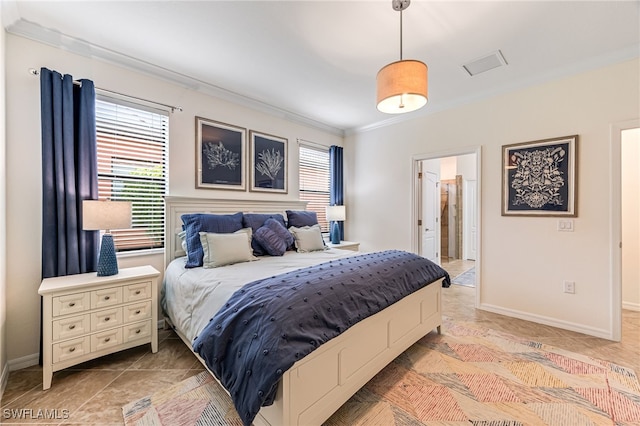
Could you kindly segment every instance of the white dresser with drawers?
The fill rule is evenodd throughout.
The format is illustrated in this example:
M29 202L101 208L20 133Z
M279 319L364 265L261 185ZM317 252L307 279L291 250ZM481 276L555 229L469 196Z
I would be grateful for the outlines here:
M108 354L151 342L152 353L156 353L158 348L157 317L157 283L159 272L151 266L142 266L121 269L118 274L106 277L98 277L96 272L43 279L38 292L43 298L42 326L43 330L43 390L50 388L54 372Z

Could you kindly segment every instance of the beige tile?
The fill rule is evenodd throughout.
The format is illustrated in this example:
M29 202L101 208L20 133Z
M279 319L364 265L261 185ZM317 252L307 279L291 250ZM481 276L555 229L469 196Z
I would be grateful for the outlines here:
M159 349L157 353L153 354L149 352L135 362L131 367L133 369L172 369L187 370L196 367L199 362L190 349L185 345L181 339L168 338L159 343Z
M71 414L69 421L83 424L122 423L123 421L122 407L128 403L152 394L162 388L167 387L184 379L186 370L128 370L124 372L106 387L89 399L80 407Z

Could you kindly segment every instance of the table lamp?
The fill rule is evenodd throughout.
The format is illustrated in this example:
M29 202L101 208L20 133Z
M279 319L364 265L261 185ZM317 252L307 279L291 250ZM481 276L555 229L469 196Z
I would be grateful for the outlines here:
M333 222L330 231L331 243L336 244L340 244L340 232L339 221L344 221L346 218L346 211L345 206L341 205L336 205L332 206L326 206L326 216L328 221Z
M113 242L113 238L110 231L114 229L124 229L131 228L131 202L121 201L83 200L83 230L104 230L100 247L97 269L97 276L109 276L118 274L118 268L115 247Z

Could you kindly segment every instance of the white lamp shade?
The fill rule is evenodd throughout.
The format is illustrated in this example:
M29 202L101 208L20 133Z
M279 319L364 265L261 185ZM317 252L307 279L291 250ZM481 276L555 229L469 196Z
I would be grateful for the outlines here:
M126 229L131 228L131 202L121 201L111 201L83 200L83 230L101 230Z
M377 109L382 112L392 114L402 113L414 111L422 107L427 103L428 97L428 68L426 64L420 61L414 60L401 60L387 65L378 72L377 79Z
M326 206L326 216L328 221L344 221L346 218L346 211L345 206L339 205L334 206Z

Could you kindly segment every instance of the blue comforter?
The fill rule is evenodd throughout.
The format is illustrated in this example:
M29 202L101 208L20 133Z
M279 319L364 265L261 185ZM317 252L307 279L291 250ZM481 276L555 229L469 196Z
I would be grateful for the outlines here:
M447 272L427 259L408 252L392 250L349 257L294 271L249 283L236 292L195 339L193 345L194 351L199 354L230 394L240 417L247 426L251 424L261 406L273 404L279 379L293 364L326 342L360 321L380 311L413 292L443 277L442 285L447 288L450 284Z

